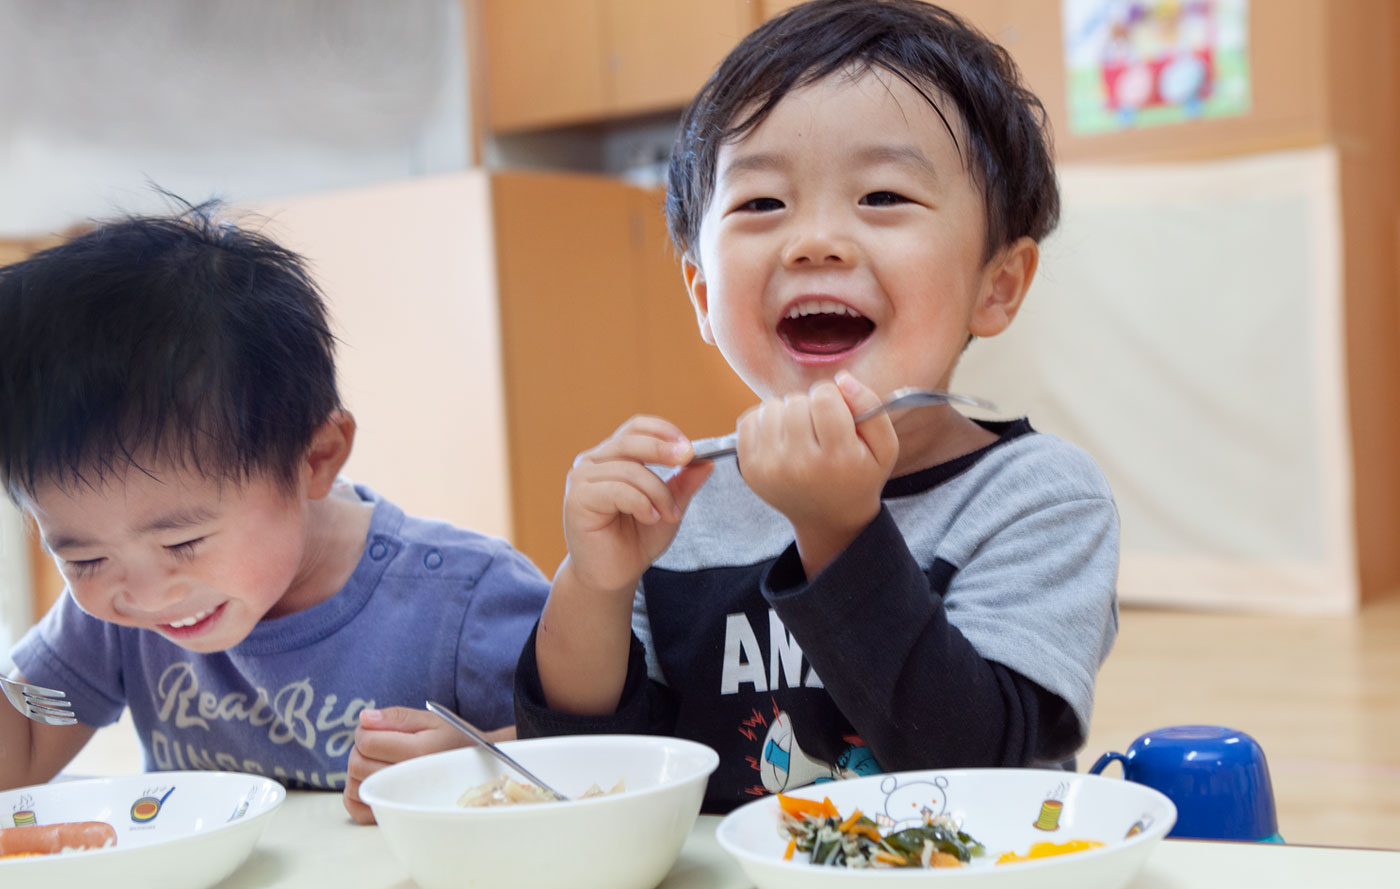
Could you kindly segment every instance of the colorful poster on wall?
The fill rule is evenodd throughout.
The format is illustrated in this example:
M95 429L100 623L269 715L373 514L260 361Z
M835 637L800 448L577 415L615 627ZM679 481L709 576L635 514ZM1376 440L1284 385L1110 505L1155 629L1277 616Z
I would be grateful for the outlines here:
M1248 59L1248 0L1061 0L1070 132L1085 135L1247 113L1250 106L1250 77Z

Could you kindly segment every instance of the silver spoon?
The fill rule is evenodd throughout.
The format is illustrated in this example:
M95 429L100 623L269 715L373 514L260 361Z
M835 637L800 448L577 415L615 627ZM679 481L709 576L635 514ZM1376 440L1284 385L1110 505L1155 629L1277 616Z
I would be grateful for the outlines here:
M896 390L881 404L854 417L854 423L860 424L882 413L922 406L951 403L963 404L990 411L997 411L996 406L990 402L979 398L938 390L915 387L903 387ZM722 457L736 455L737 447L726 447L698 453L689 461L710 460Z
M485 737L483 733L452 711L432 701L427 701L426 707L441 719L471 738L478 744L539 788L560 801L570 801L569 797L554 789L525 768Z

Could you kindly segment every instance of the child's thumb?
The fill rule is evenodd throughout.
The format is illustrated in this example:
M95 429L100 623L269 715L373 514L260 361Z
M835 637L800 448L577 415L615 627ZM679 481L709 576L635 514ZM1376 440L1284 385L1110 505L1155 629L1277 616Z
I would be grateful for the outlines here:
M407 707L396 706L380 709L367 708L359 712L360 722L365 728L388 731L416 732L434 725L438 719L426 711Z
M869 449L878 464L888 467L892 466L898 454L898 438L888 413L880 412L874 416L858 424L856 431ZM836 375L835 382L854 417L879 407L882 402L878 394L844 369Z
M874 390L867 386L848 371L843 370L838 372L835 378L835 382L853 415L857 415L877 407L881 404L881 398Z

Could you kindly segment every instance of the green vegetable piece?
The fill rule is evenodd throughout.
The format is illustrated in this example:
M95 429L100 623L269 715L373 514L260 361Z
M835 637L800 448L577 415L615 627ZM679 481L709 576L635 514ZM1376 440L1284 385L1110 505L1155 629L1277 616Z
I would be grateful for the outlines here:
M900 853L917 859L921 858L924 840L930 840L936 850L955 856L960 861L965 863L971 860L971 853L955 833L942 825L927 824L922 826L908 828L885 837L885 841Z
M818 843L812 851L811 862L815 864L836 866L844 862L844 856L840 855L841 849L839 840L833 840L823 843Z
M970 855L974 857L979 857L985 854L985 847L978 841L970 835L962 831L958 831L956 835L958 840L966 847Z

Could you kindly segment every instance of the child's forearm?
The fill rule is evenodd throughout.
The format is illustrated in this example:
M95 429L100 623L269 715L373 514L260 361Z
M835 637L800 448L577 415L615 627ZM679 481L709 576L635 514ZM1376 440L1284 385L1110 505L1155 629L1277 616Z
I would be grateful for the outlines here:
M621 698L626 678L631 635L632 589L608 591L591 590L580 583L567 557L555 578L536 636L536 659L546 704L552 709L575 715L607 715L615 712Z
M28 768L32 747L29 727L25 724L30 722L6 702L0 702L0 789L9 789L27 784Z
M6 702L0 702L0 790L48 782L66 766L91 737L95 729L80 723L72 726L52 726L40 724L25 717Z

